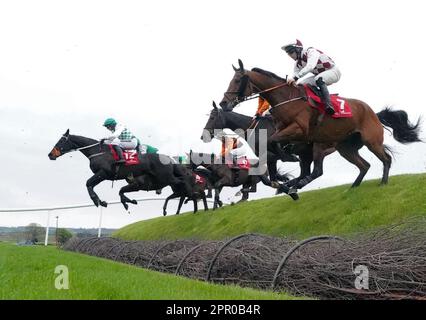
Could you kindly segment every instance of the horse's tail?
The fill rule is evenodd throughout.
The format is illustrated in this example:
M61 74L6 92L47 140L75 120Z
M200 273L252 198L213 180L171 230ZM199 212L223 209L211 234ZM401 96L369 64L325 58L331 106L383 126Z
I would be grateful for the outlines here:
M398 110L394 111L389 106L384 109L376 114L383 125L389 127L393 129L393 135L396 140L401 143L405 144L415 142L420 142L422 141L419 137L421 118L417 120L416 124L412 124L408 119L408 116L406 112L402 110Z

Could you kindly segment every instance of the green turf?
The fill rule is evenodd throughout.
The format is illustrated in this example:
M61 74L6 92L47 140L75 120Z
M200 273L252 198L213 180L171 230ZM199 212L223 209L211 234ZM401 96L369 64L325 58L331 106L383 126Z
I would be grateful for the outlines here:
M34 246L30 247L21 247L6 243L0 243L0 300L7 299L149 299L255 299L291 299L288 295L231 286L214 285L208 283L156 272L103 259L60 250L53 247ZM55 288L55 278L59 275L54 272L56 265L64 265L68 267L69 273L69 290L59 290Z
M351 189L347 185L300 193L300 200L295 202L287 196L282 196L248 202L231 206L227 206L216 211L183 214L178 216L174 215L141 221L127 226L115 232L114 236L125 239L145 240L152 239L176 239L180 238L219 239L249 232L300 238L323 234L344 235L398 222L411 216L426 216L426 174L414 174L410 175L391 176L388 186L378 186L379 180L365 181L359 188Z

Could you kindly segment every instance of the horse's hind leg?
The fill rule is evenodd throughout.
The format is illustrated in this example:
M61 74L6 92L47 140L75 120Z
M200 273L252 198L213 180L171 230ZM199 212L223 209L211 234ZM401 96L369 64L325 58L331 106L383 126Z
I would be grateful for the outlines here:
M370 167L369 163L359 155L358 149L357 147L347 143L343 143L336 146L336 148L340 155L348 161L357 166L360 172L356 179L351 187L355 187L359 186Z
M386 147L382 144L366 144L366 145L370 151L376 155L382 162L384 167L383 172L382 180L381 181L381 185L384 185L388 183L389 171L391 166L392 160L392 159L391 155L386 152Z
M194 209L193 213L196 213L198 210L198 206L197 199L194 195L193 200Z
M207 211L209 210L207 202L206 196L204 192L204 190L201 194L202 200L203 200L204 210Z

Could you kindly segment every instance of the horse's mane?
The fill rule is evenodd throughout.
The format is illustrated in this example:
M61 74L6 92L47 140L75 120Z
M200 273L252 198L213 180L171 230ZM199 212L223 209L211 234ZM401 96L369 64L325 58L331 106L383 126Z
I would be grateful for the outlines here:
M253 68L251 71L257 72L262 74L276 79L281 81L285 81L287 80L269 71L264 70L259 68Z

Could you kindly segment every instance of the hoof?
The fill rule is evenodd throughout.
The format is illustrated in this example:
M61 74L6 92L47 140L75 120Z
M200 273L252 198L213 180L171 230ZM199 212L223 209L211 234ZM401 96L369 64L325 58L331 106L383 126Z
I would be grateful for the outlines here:
M285 185L286 184L281 184L277 190L275 194L278 195L284 193L288 194L290 189L290 188Z
M165 211L163 211L163 216L166 216L167 214L167 212Z
M100 201L99 203L101 206L106 208L108 205L106 201Z
M135 205L137 205L137 201L136 200L132 200L129 202Z
M296 201L297 200L299 199L299 196L297 192L297 189L291 188L288 193L288 194L292 199Z
M123 203L123 205L126 211L128 210L129 206L128 207L127 203Z

